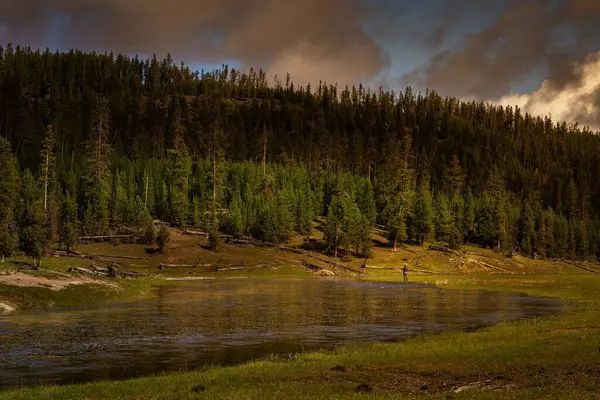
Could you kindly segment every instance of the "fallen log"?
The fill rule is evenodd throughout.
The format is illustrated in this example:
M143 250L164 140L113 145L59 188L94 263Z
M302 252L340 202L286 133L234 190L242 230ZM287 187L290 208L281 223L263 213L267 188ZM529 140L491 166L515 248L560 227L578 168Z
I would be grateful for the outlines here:
M148 276L148 274L145 274L133 271L119 271L118 273L117 271L117 276L124 278L139 278Z
M100 276L105 276L107 275L101 272L79 267L70 267L68 270L69 274L75 272L89 275Z
M335 268L339 268L356 274L362 275L365 273L362 271L358 271L353 269L349 267L343 266L325 259L318 256L313 253L309 252L299 249L291 248L286 246L263 241L256 239L252 239L252 240L272 247L276 247L282 250L309 257L324 263Z
M123 255L106 255L102 254L87 253L81 255L84 256L94 257L111 258L128 259L135 260L147 260L150 258L146 257L129 256Z
M231 271L244 270L247 268L245 267L230 267L228 268L218 268L217 271Z
M453 250L452 250L443 246L435 245L430 245L427 250L431 250L441 252L448 254L451 254L459 256L460 255Z
M97 241L95 240L105 241L115 239L128 239L137 237L137 235L129 234L125 235L116 235L94 236L83 236L78 238L78 241Z
M505 273L511 274L515 274L514 272L492 265L476 259L472 258L471 258L467 261L473 262L489 269L491 269L499 271Z
M200 231L195 231L188 229L187 229L182 233L185 235L203 236L207 238L208 238L208 233Z
M375 266L367 265L364 267L370 269L387 270L393 270L397 268L393 267L385 267Z
M565 263L587 271L591 273L598 273L598 271L591 269L582 265L575 263L577 262L572 262L565 260L560 260Z
M215 265L211 264L169 264L161 263L158 267L158 269L162 270L163 269L186 268L207 267L211 267Z
M321 267L310 263L305 260L302 260L302 265L307 269L312 272L317 272L324 269L324 268Z

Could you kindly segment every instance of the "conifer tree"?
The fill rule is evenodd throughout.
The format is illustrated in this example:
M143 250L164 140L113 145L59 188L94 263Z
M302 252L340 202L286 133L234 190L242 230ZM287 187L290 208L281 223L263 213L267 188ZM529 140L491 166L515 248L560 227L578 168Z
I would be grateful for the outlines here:
M348 200L346 195L342 194L338 194L332 199L328 208L328 212L326 222L324 229L324 238L331 252L332 250L336 259L338 254L338 249L345 241L345 224L347 217L347 210Z
M465 201L465 205L463 215L463 223L464 235L463 239L468 242L474 236L476 228L475 221L476 214L475 213L475 199L470 188L466 190Z
M567 219L561 215L557 215L554 220L553 233L555 239L556 247L556 257L563 257L567 255L569 251L569 225Z
M462 243L464 239L465 235L464 221L463 218L465 212L464 208L465 204L461 194L458 190L455 190L453 194L450 203L451 221L451 228L449 240L449 246L455 249L459 247Z
M16 244L16 239L14 235L13 222L14 215L13 214L19 193L19 180L17 160L13 155L11 150L10 143L0 136L0 171L2 171L2 179L0 179L0 261L4 261L5 256L10 256Z
M244 222L242 208L243 210L243 203L240 194L236 193L233 198L229 206L229 215L227 219L227 231L233 235L238 236L246 233L246 227Z
M508 232L507 229L507 217L505 183L499 168L494 165L487 182L485 191L489 193L493 202L493 214L496 236L496 241L498 249L502 248L507 245Z
M158 247L160 253L163 253L165 251L166 247L170 240L170 232L167 227L167 226L163 224L159 229L157 234L156 237L156 244Z
M40 155L41 163L41 174L40 178L42 182L44 196L43 200L44 214L44 224L47 234L49 240L56 238L57 222L57 203L55 195L56 185L56 167L55 144L55 135L53 126L49 125L46 130L42 143Z
M434 214L433 203L429 183L429 177L425 176L420 179L414 204L413 218L411 226L412 237L417 243L422 245L424 241L432 238L435 230L434 221Z
M175 129L174 148L167 150L167 166L166 173L169 184L168 191L170 222L178 226L183 226L186 224L188 212L189 178L191 174L191 161L188 154L186 145L183 140L183 127L179 124Z
M362 215L366 217L368 222L372 225L375 224L376 219L377 215L377 211L375 197L373 187L370 180L366 179L360 179L357 185L357 192L356 194L357 204Z
M66 251L71 251L77 240L78 225L77 216L77 206L75 200L67 190L64 196L61 206L61 210L59 234L59 242Z
M436 239L440 241L448 243L450 241L450 237L452 228L452 216L449 209L447 197L444 193L441 192L436 195L435 201L435 219L434 217L435 231Z
M99 98L96 102L93 112L91 131L89 138L85 145L86 159L86 172L88 188L87 194L88 202L89 224L87 228L93 231L89 233L103 234L107 231L109 222L108 207L108 202L110 194L110 162L109 158L111 151L109 138L110 120L108 112L108 104L107 100L103 98Z
M21 198L19 218L20 247L25 253L29 257L33 260L32 264L34 269L38 269L41 265L41 259L44 252L47 238L43 228L44 215L43 204L43 198L39 198L37 185L31 172L27 169L23 174L21 188Z
M305 187L296 194L296 205L295 216L296 214L295 231L299 234L309 238L312 231L312 225L314 218L313 202L311 197L310 187Z
M465 177L463 172L459 161L456 155L453 155L451 162L445 172L444 180L444 184L446 189L446 193L450 196L457 192L461 193L464 187Z
M412 179L413 171L409 166L409 160L412 149L412 135L406 134L402 142L402 146L398 150L397 155L393 156L390 161L391 167L388 171L387 182L385 182L384 197L385 207L383 212L387 221L387 225L391 232L391 239L394 252L399 243L408 239L406 221L412 211L413 192L412 191Z
M521 212L519 223L520 228L519 231L520 232L519 239L521 251L523 255L531 255L533 250L533 240L535 229L535 223L534 216L529 199L524 201Z

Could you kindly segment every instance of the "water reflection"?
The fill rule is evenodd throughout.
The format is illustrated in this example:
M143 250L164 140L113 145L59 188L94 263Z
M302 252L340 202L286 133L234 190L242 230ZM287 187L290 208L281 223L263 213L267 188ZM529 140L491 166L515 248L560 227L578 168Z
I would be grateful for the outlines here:
M0 316L0 386L80 382L101 379L120 379L166 371L189 369L208 364L215 365L238 363L279 353L290 353L315 349L330 349L346 345L397 340L423 333L435 333L447 330L469 330L505 321L560 312L561 302L548 299L538 299L514 294L477 291L448 291L430 287L362 282L352 280L249 279L233 280L194 281L175 287L159 287L157 298L151 301L109 307L54 310L36 314Z

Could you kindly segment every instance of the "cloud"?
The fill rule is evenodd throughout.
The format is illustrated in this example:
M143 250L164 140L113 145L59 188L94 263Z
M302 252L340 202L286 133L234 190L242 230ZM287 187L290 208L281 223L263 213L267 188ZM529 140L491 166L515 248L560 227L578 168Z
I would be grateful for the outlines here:
M568 84L569 75L560 76L560 72L569 72L568 64L570 60L578 59L593 50L600 38L600 26L597 22L600 15L600 2L592 0L502 0L504 6L497 18L492 24L477 32L467 36L458 48L442 50L435 54L426 68L413 71L403 76L403 82L417 86L431 88L458 97L474 97L486 99L498 97L510 92L512 87L519 83L533 70L542 67L552 75L557 83ZM452 16L441 25L444 33L457 19ZM438 32L435 37L444 36Z
M503 105L519 106L523 110L533 115L546 115L550 114L555 121L567 121L571 123L577 122L582 125L588 125L592 130L600 131L600 52L587 55L583 61L569 64L570 70L568 74L571 78L568 82L552 79L545 80L539 88L531 94L511 95L504 96L493 102ZM560 74L559 79L564 77Z
M266 68L270 73L284 74L289 71L297 82L324 80L352 84L375 75L390 63L382 48L363 29L364 16L374 12L374 8L364 9L361 0L310 0L296 1L274 0L126 0L1 0L0 6L0 40L41 47L58 45L46 41L51 32L59 38L61 48L163 55L171 53L174 58L195 61L217 61L234 59L243 65Z

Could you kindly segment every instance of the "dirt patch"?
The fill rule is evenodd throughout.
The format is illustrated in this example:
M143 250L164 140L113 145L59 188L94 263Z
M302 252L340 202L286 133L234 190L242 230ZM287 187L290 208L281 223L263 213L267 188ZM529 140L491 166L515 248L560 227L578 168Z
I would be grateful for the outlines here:
M59 291L71 285L79 285L94 284L108 286L116 289L120 286L113 282L109 282L88 277L80 276L63 279L50 279L45 277L29 275L19 272L4 275L0 275L0 284L23 287L40 287L49 289L55 291Z
M427 373L421 373L408 371L398 368L377 368L378 383L376 385L379 389L388 392L400 392L413 395L418 394L457 393L471 389L484 390L504 390L515 387L515 382L507 376L501 375L494 375L485 373L474 375L454 375L435 372ZM374 373L373 368L366 367L356 370L352 377L358 381L366 379Z
M7 303L0 302L0 314L6 313L10 313L16 310L17 309L13 306Z
M574 328L557 329L541 331L537 331L541 333L543 332L558 333L564 334L573 333L575 333L593 331L599 331L600 327L572 327Z
M578 387L594 382L600 377L600 368L594 365L583 368L577 365L558 366L513 370L509 370L502 373L483 372L477 373L453 374L449 372L416 372L393 366L364 366L353 368L345 368L343 373L329 371L302 379L308 382L323 381L340 383L350 387L367 381L377 393L401 393L407 395L434 395L445 394L450 395L468 391L473 393L491 391L500 392L538 385L550 386L557 385L563 385Z

